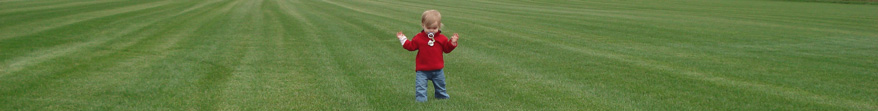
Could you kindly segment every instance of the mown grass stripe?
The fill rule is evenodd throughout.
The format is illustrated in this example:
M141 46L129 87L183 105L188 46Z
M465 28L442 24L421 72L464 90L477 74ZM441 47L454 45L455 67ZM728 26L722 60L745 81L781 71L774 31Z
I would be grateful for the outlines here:
M53 9L71 7L80 7L83 5L108 2L114 2L112 1L87 1L89 2L84 2L66 3L62 4L58 3L53 3L53 5L48 5L38 6L23 8L4 8L4 10L0 11L0 14L5 15L8 13L16 12L31 11L40 11Z
M68 42L75 42L73 43L55 43L50 41L57 41L55 40L39 40L45 38L45 36L41 36L44 38L22 38L26 40L8 40L0 42L1 43L10 43L4 46L9 46L23 43L20 41L30 41L43 42L43 44L36 44L28 43L27 45L55 45L53 46L34 46L24 47L25 45L16 45L19 47L13 47L9 49L18 48L22 48L18 50L7 50L11 52L15 51L16 52L20 50L24 52L28 49L33 49L47 47L48 50L39 50L42 52L33 52L26 54L15 56L17 55L2 55L9 58L0 59L6 65L0 66L7 70L2 75L13 73L31 65L38 64L48 60L70 54L70 53L82 50L85 47L91 47L99 45L118 38L121 36L131 33L139 28L144 28L142 27L129 27L136 29L111 28L111 26L103 26L102 28L106 28L111 30L93 30L96 32L87 32L80 34L64 37L68 39L59 39L62 40L70 40L70 38L78 38L89 39L77 44L76 41L65 41ZM114 23L125 22L125 20L138 19L143 16L133 16L137 14L146 13L145 15L154 14L159 12L139 11L139 12L115 16L110 17L128 17L119 21L109 22ZM81 24L89 24L99 22L106 22L103 20L99 19L97 20L85 21ZM103 38L91 38L95 35L105 35L110 36ZM19 41L19 43L15 43L14 41Z
M47 20L43 20L40 22L30 22L26 24L22 24L18 25L0 28L0 30L6 30L1 33L0 34L6 35L0 39L1 40L18 37L25 35L28 35L52 29L73 24L81 22L87 20L91 20L103 17L110 16L118 14L122 14L135 11L147 9L156 7L166 5L174 2L168 1L162 1L162 2L143 4L139 4L132 6L125 7L117 9L92 12L73 15L62 17L54 18Z
M105 55L102 57L94 57L97 58L104 58L117 56L124 55L122 56L131 54L132 53L125 51L128 49L122 49L124 50L119 50L119 52L115 52L111 55ZM96 64L90 64L76 65L74 69L90 69L87 67L102 66L105 64L100 64L100 62ZM117 57L116 59L108 59L110 60L104 59L83 59L83 60L106 61L119 61ZM80 76L75 77L73 76L69 76L69 78L64 78L68 80L71 79L82 78L86 78L89 76L84 76L78 77ZM147 34L155 34L157 33L149 32L144 33ZM152 56L152 54L146 54L148 55L143 55L146 56ZM165 31L169 31L171 29L165 29ZM158 19L161 20L167 20L167 16L166 19ZM211 11L209 10L204 10L207 11ZM76 71L80 71L78 70L73 70ZM140 53L138 54L142 54L144 53ZM69 69L67 70L71 70L73 69ZM64 75L68 75L70 74L66 74ZM143 33L145 32L140 32ZM134 58L129 58L132 59Z

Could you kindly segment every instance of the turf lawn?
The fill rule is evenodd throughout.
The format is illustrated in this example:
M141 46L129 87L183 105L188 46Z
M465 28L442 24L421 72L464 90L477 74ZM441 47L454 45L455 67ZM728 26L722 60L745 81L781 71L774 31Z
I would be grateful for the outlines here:
M237 0L0 0L0 110L819 110L878 110L878 5L778 0L675 0L501 1L411 0L401 1ZM420 13L429 9L437 9L443 14L444 34L461 33L460 47L445 56L447 81L451 99L439 100L431 97L427 103L416 103L414 97L415 53L402 48L394 35L399 30L411 37L420 30Z

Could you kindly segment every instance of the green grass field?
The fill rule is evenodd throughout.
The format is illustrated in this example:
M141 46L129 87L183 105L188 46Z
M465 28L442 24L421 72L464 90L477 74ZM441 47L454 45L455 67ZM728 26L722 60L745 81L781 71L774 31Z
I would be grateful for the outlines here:
M582 1L424 1L418 0L394 1L235 0L0 0L0 110L424 110L790 110L878 110L878 5L774 0L604 0ZM431 97L427 103L416 103L414 96L414 62L416 53L404 50L393 35L400 30L411 36L420 30L420 13L430 8L442 11L445 34L461 33L460 47L445 56L448 87L451 99L439 100Z

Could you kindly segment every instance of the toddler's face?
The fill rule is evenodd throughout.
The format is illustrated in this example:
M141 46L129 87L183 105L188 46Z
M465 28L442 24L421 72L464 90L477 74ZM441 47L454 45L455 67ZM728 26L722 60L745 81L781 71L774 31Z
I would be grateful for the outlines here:
M439 28L437 27L424 27L424 31L428 33L434 33L438 32Z
M423 27L425 32L428 33L435 33L439 31L440 25L442 23L437 22L436 23L428 24L430 25L426 24L422 24L422 28Z

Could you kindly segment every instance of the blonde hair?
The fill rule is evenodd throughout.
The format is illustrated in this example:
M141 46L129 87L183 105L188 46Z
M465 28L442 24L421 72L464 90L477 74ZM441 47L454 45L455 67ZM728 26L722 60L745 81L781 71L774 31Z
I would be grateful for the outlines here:
M428 10L422 13L422 25L426 27L427 26L438 26L438 28L440 28L444 25L441 22L441 14L436 10Z

